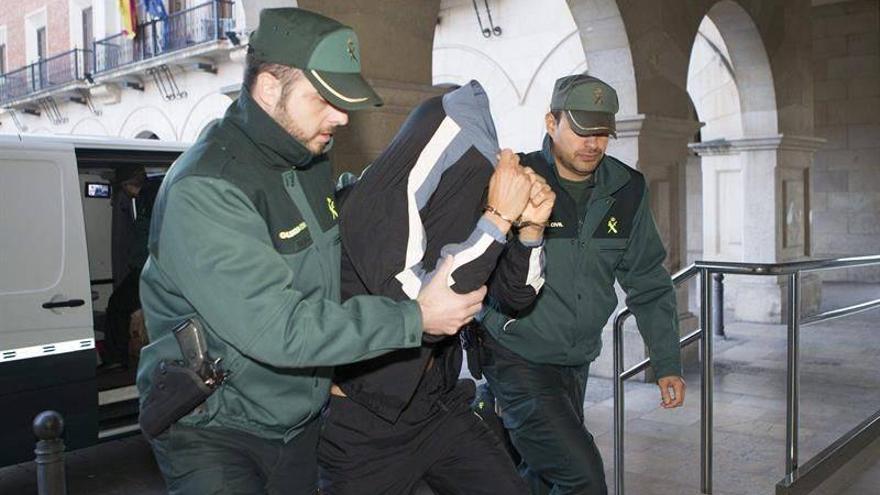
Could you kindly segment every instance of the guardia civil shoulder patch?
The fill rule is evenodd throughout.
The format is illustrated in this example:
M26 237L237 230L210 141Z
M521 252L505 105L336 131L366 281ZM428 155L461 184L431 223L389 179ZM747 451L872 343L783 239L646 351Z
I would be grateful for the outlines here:
M304 221L291 229L286 231L282 231L278 233L278 237L283 240L291 239L302 232L308 227L305 221Z

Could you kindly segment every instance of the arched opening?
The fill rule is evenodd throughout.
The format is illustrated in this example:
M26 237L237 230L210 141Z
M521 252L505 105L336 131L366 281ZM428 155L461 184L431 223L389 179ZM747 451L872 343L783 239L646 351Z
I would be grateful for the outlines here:
M777 135L777 124L775 94L770 66L760 35L750 16L737 3L725 0L713 6L702 20L693 44L688 72L687 89L698 118L703 125L700 132L701 143L691 146L701 157L703 205L703 257L742 262L748 249L750 261L774 258L774 253L758 252L745 246L744 216L748 213L745 198L748 176L758 171L749 169L755 146L753 141ZM751 199L772 202L772 197Z
M685 185L687 197L700 200L688 201L688 206L700 208L699 212L688 211L688 219L701 218L701 226L688 225L701 231L701 250L688 241L688 258L757 262L778 260L775 219L779 200L774 188L778 164L776 151L780 141L772 73L760 33L749 14L738 4L730 0L723 0L713 6L702 20L693 42L687 77L687 91L702 127L690 146L693 153ZM765 321L777 318L782 308L777 288L760 281L757 289L754 280L732 278L727 281L726 306L742 319ZM803 190L792 194L792 212L803 212ZM764 290L769 292L754 301L746 301L748 291L758 295ZM803 230L793 229L793 236L804 236ZM763 217L764 227L759 226Z
M720 146L743 137L743 122L739 88L729 49L723 37L708 14L701 22L692 48L687 81L687 90L693 104L698 119L703 125L699 133L700 146L715 142ZM742 188L742 155L723 153L703 156L701 161L703 202L703 212L708 220L702 224L703 256L710 259L742 261Z
M558 77L586 71L587 67L584 48L571 10L565 0L549 0L541 2L522 0L482 3L463 2L451 0L441 0L434 36L432 78L434 85L461 85L475 78L487 91L501 146L523 151L530 151L539 148L544 134L544 116L548 109L554 82ZM488 18L491 11L492 25Z
M149 138L149 133L157 136L159 140L168 141L179 141L179 123L175 122L167 113L169 109L162 106L139 106L128 110L119 127L118 136L122 138Z
M140 132L134 137L137 139L145 139L158 140L160 139L158 135L153 132L148 130L145 130Z

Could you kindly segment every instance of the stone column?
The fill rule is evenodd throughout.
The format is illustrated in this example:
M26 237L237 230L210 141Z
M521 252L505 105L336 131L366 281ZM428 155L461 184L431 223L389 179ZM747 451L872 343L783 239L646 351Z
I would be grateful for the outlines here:
M813 137L774 135L691 144L691 149L701 157L703 170L704 254L705 259L744 262L777 263L801 260L809 257L811 250L809 213L810 209L810 167L814 153L824 141ZM787 280L774 277L729 277L730 282L726 287L726 306L734 310L735 317L741 320L774 323L780 323L785 310ZM822 288L816 274L802 276L802 304L805 312L814 311L818 306Z
M681 220L680 214L684 205L684 192L681 186L680 170L686 162L689 154L687 145L700 127L697 121L654 115L636 115L617 119L618 139L609 146L609 153L620 158L629 165L635 167L645 175L650 194L652 211L668 254L665 266L672 272L682 268Z
M683 252L682 266L687 266L699 260L705 259L703 252L703 186L701 158L691 151L688 156L681 170L684 200L684 207L682 213L682 219L681 240ZM691 283L687 288L688 310L696 315L699 311L700 292L698 283Z
M384 100L384 107L350 113L349 125L338 132L331 155L337 173L344 171L358 172L379 155L396 133L411 109L420 102L443 91L432 87L432 55L434 31L439 10L439 0L427 0L416 2L402 0L330 2L315 0L299 0L297 6L327 15L353 27L360 41L363 73Z

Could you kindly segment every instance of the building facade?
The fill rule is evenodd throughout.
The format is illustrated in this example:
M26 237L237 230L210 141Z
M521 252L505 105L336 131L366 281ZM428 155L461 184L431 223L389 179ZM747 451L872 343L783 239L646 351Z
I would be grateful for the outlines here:
M354 115L348 128L340 132L333 153L338 169L358 171L382 150L413 105L445 86L477 79L488 89L501 144L524 152L539 147L543 134L543 118L556 77L585 71L606 80L619 91L618 137L608 151L641 170L649 180L654 213L669 252L668 267L674 271L697 259L782 263L809 258L869 254L880 251L880 4L875 0L709 0L644 2L640 0L429 0L407 1L163 0L167 16L152 17L141 5L134 39L121 35L122 24L116 0L22 0L19 8L0 11L0 133L40 132L191 141L232 102L240 85L245 44L262 8L297 4L338 18L356 27L363 46L365 72L387 103L384 107ZM741 319L778 322L784 313L785 282L771 277L730 280L726 305ZM819 299L819 274L804 278L804 305L815 308ZM879 281L880 273L864 270L823 275L832 279Z
M146 13L142 1L134 38L122 34L122 21L116 0L28 0L23 10L0 12L0 43L5 32L6 71L0 80L0 103L6 109L0 120L0 131L89 135L131 138L146 137L178 141L192 141L206 124L221 115L235 93L241 78L241 62L232 60L243 52L238 35L244 26L242 7L228 0L172 1L165 3L167 17L154 17Z

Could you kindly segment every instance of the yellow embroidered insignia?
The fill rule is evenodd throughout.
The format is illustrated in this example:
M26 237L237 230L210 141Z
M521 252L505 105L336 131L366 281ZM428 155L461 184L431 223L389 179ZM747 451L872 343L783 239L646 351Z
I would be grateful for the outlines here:
M609 234L613 233L614 234L618 234L618 230L617 228L618 224L618 220L614 217L611 217L608 221L607 225Z
M326 200L328 209L333 219L337 219L338 218L338 214L336 208L335 202L333 198L327 197Z

